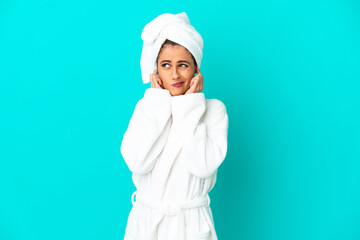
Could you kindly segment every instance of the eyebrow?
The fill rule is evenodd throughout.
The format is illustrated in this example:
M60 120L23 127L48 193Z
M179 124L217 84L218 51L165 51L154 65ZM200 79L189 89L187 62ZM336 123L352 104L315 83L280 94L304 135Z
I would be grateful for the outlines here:
M185 62L189 64L190 66L190 63L189 62L184 60L180 60L179 62L178 60L178 63L183 62ZM171 61L169 60L165 60L161 61L161 63L166 62L170 62L171 64Z

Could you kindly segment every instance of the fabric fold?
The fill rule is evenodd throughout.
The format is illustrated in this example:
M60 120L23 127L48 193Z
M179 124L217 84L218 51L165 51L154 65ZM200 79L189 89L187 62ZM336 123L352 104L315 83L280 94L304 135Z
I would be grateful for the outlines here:
M181 143L185 166L190 173L200 178L206 178L214 174L225 158L227 150L228 117L225 106L221 101L214 99L208 102L214 106L209 107L203 93L193 93L190 94L171 97L172 105L173 127L178 129L179 140ZM211 118L206 117L211 115Z
M150 171L153 167L166 142L167 133L170 129L171 119L171 96L169 91L165 89L155 88L149 88L144 92L144 97L137 102L134 112L131 118L127 129L124 135L120 149L121 153L129 168L133 173L140 174L144 174Z

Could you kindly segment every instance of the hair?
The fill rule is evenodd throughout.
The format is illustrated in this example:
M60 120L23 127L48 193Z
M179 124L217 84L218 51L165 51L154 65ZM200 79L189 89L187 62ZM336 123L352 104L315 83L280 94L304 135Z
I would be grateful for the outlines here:
M156 66L158 63L158 59L161 52L165 45L178 46L183 46L179 44L168 39L166 39L166 40L162 45L159 51L159 53L156 59ZM195 68L197 68L197 63L194 57L193 56L190 51L189 51L191 55L195 65Z

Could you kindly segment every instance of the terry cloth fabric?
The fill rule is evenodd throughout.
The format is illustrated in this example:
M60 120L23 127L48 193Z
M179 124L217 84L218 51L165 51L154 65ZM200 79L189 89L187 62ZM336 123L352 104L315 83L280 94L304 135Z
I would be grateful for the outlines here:
M203 48L203 40L201 36L191 24L186 12L182 12L178 14L165 13L158 16L153 20L147 24L145 26L142 32L141 37L143 41L143 46L140 63L141 66L142 78L144 84L150 82L150 74L154 72L156 68L156 61L160 48L167 38L168 39L181 45L191 52L194 57L198 67L200 68Z
M212 213L209 194L216 182L218 168L224 161L227 151L227 136L229 122L225 104L217 99L206 99L204 93L197 93L175 96L171 96L169 90L158 88L147 88L144 97L137 102L121 144L120 151L131 173L136 190L130 199L133 205L128 217L124 240L218 240Z

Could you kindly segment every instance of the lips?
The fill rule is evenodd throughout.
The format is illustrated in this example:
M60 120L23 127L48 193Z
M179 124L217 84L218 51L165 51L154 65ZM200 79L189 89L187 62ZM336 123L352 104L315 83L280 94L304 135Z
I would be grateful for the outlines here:
M172 86L176 87L180 87L185 83L183 82L177 82L179 83L172 84Z

